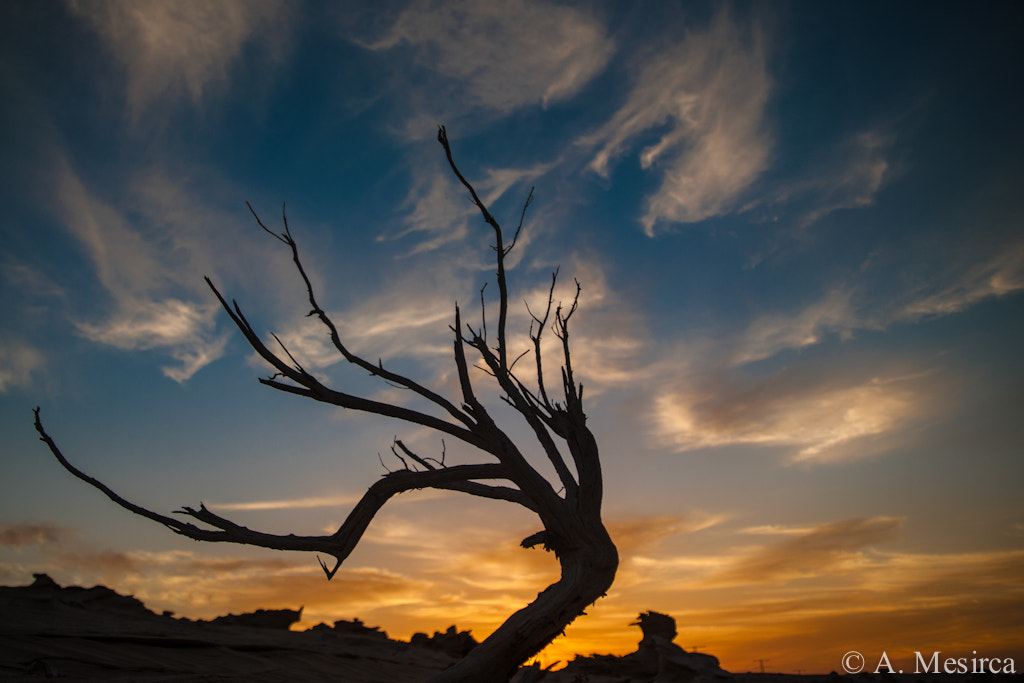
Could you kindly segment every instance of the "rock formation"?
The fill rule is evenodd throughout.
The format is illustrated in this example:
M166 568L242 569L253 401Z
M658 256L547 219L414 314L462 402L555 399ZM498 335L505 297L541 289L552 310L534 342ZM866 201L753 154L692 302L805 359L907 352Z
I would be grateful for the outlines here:
M441 651L453 657L462 657L469 653L478 644L469 631L458 632L453 624L444 633L436 632L430 638L424 633L415 633L409 641L413 645Z
M632 624L641 627L642 636L636 652L620 657L609 655L596 655L585 657L577 657L562 671L581 677L601 675L619 677L620 680L650 683L708 683L730 677L729 673L720 668L718 658L707 654L687 651L673 642L677 634L675 619L668 615L650 611L640 614L637 621Z
M302 607L298 610L290 610L286 609L270 610L259 609L254 612L236 615L232 614L217 617L209 622L211 623L226 626L238 626L287 630L301 619Z

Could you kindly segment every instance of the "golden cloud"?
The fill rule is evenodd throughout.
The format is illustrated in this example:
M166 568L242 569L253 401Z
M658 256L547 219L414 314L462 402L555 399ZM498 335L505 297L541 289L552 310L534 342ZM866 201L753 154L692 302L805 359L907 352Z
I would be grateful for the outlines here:
M692 378L693 389L667 390L655 399L655 435L665 444L679 451L738 444L790 448L792 462L819 462L869 456L879 451L879 441L934 413L936 396L928 387L934 373L892 371L865 378L848 372L815 374L810 366L785 369L767 377L745 380L735 374L713 374Z

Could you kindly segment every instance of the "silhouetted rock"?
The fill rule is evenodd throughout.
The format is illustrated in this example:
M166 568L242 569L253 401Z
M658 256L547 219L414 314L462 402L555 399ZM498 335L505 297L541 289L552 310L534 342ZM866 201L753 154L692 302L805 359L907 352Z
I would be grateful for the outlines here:
M641 642L657 637L663 638L669 641L673 641L677 635L677 631L675 619L668 615L652 611L640 613L637 621L630 624L640 626L643 636Z
M33 573L34 581L30 588L49 589L60 589L60 586L48 575L44 573Z
M192 681L283 683L299 680L357 683L421 683L453 664L454 658L441 651L414 648L356 620L335 622L343 637L286 630L299 617L301 610L262 610L246 615L229 615L213 622L173 618L168 614L155 614L134 598L120 595L104 586L62 588L48 576L39 575L31 586L0 587L0 681L30 681L50 678L84 681L114 680L139 682Z
M45 679L136 681L140 682L195 681L285 683L300 680L358 683L424 683L477 645L469 631L460 632L453 626L430 637L420 632L411 639L421 647L390 639L378 627L367 627L360 619L336 621L332 628L324 624L304 632L288 631L287 626L297 620L302 610L260 610L248 615L230 615L211 622L180 619L148 610L140 601L102 586L62 588L46 574L38 574L30 586L0 587L0 681L30 681ZM902 676L885 674L832 675L731 674L721 669L715 656L683 650L672 642L677 629L672 616L645 611L635 623L644 633L636 652L624 656L600 655L577 657L558 672L535 665L519 669L511 683L792 683L834 683L841 680L940 683L953 679L944 674ZM1000 683L1022 683L1022 674L998 675ZM264 628L243 628L262 615ZM955 678L982 680L973 676Z
M286 609L272 610L259 609L254 612L236 615L232 614L217 617L208 623L226 626L237 626L289 630L290 626L301 619L302 607L298 610L290 610Z
M469 631L458 632L453 624L447 629L445 633L435 632L433 636L429 637L424 633L415 633L409 641L413 645L441 651L454 657L463 657L478 644Z
M620 657L609 655L595 655L587 657L576 657L563 671L580 676L613 676L626 681L641 681L653 683L709 683L717 679L731 677L729 673L720 668L718 659L708 654L689 652L672 642L677 634L676 622L670 615L649 611L640 614L634 625L640 626L643 635L636 652Z
M309 630L325 634L348 635L352 635L388 639L388 635L378 627L368 627L358 617L350 621L346 620L341 620L335 621L333 626L329 626L324 623L320 623Z
M87 609L96 612L120 612L139 615L155 615L142 602L132 596L121 595L104 586L95 586L91 588L72 586L63 588L47 574L33 574L34 580L30 586L10 587L0 587L0 603L7 604L58 603L75 608Z

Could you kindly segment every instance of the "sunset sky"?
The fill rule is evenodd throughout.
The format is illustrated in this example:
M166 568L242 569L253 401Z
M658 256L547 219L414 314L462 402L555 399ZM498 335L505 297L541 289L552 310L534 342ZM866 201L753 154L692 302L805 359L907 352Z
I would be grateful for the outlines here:
M513 228L532 185L536 188L511 271L511 344L526 351L529 316L559 265L562 298L582 284L573 360L606 469L605 518L623 558L614 588L543 655L547 661L636 649L638 612L655 609L677 618L680 645L717 655L727 670L828 673L850 649L911 666L914 652L1024 659L1024 9L1020 2L470 2L314 3L239 0L175 2L25 0L0 5L0 203L0 584L23 585L43 571L62 584L104 585L185 617L304 605L303 626L357 617L399 638L456 625L481 639L557 577L555 558L517 547L539 525L523 508L455 493L406 493L387 504L335 579L328 584L314 556L193 542L126 512L60 468L32 429L33 406L72 462L139 504L165 513L201 502L237 522L272 533L329 534L385 467L393 437L440 458L441 438L419 427L326 407L258 385L270 372L247 346L202 280L206 275L242 307L258 331L277 334L305 367L352 393L404 403L409 396L345 365L313 318L287 249L258 228L244 202L279 229L282 204L321 299L353 349L454 397L450 326L457 301L467 321L480 321L479 288L493 278L492 235L451 175L435 133L446 125L457 162L502 222ZM476 458L447 440L447 463Z

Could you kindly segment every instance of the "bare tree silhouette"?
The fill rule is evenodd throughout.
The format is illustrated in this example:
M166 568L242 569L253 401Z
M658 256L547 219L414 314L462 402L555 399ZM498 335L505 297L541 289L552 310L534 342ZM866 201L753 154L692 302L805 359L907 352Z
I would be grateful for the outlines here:
M533 192L526 201L511 241L454 162L446 130L442 125L437 134L451 168L494 233L499 308L496 337L489 341L485 322L479 330L463 325L458 304L454 311L453 354L462 396L456 403L409 378L353 353L345 344L332 320L320 305L283 214L283 233L271 232L252 211L260 227L288 247L306 288L312 312L326 329L336 350L349 362L386 382L411 391L434 406L431 413L354 395L324 385L301 365L275 336L284 356L270 350L248 321L236 301L229 303L207 277L207 283L252 348L276 370L272 376L258 380L269 387L340 407L398 419L460 440L488 456L478 463L450 465L418 454L397 438L391 449L402 464L372 484L335 533L322 536L278 535L251 530L213 513L200 503L199 509L183 506L176 519L136 505L71 465L46 431L35 408L35 428L64 469L103 492L118 505L194 540L237 543L279 550L311 551L335 557L333 568L317 558L330 580L361 538L376 513L394 494L417 489L446 489L517 504L537 514L543 529L521 541L524 548L540 547L555 554L562 570L559 580L540 593L534 601L511 615L500 627L460 661L431 680L438 682L506 682L518 667L541 650L611 587L618 565L618 552L601 519L603 484L598 445L586 422L582 399L583 387L575 379L571 358L569 324L579 302L579 282L571 305L555 304L554 293L557 271L553 274L546 309L530 325L536 385L528 388L512 370L518 358L510 360L506 331L509 295L506 280L506 258L517 242ZM558 482L552 482L528 461L523 452L478 398L471 379L467 346L476 353L503 400L524 419L553 468ZM549 327L560 343L561 396L553 401L546 385L540 340Z

